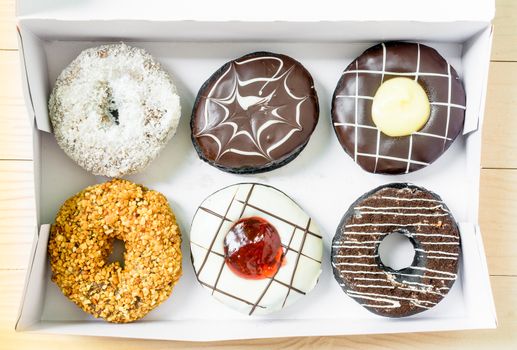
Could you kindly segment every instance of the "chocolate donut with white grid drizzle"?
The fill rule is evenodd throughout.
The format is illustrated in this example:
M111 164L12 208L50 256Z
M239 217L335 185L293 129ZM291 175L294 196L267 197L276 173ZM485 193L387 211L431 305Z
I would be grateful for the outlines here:
M447 294L457 278L458 262L461 251L461 241L458 227L450 211L439 196L423 188L404 183L395 183L381 186L365 194L352 204L341 220L332 243L331 262L335 278L346 294L370 311L381 316L396 317L408 316L428 310L440 302ZM379 244L392 233L400 233L407 237L413 245L415 253L411 266L396 270L384 265L379 256Z
M255 52L226 63L207 80L199 90L192 113L191 124L193 144L200 158L206 162L224 171L232 173L258 173L273 170L290 162L303 150L316 126L319 114L318 100L313 80L309 72L299 62L288 56L269 52Z
M369 48L346 68L336 87L332 102L332 120L335 132L344 150L365 170L372 173L393 174L408 173L422 168L432 163L446 151L461 132L464 123L466 104L465 92L457 72L435 49L419 43L387 42ZM383 131L375 121L373 110L376 94L384 84L394 78L412 80L420 86L427 97L428 110L426 122L419 124L418 128L412 129L400 136L390 136Z
M250 315L265 314L277 311L297 301L314 288L321 273L321 262L323 250L322 237L316 224L294 201L281 191L269 186L253 183L241 183L224 188L214 193L203 201L194 216L190 232L191 260L199 283L219 301L240 312Z

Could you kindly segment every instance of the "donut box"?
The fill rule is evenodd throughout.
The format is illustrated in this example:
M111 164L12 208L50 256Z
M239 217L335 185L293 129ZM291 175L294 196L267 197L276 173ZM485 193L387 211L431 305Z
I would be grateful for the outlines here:
M152 0L143 9L139 1L112 1L108 4L99 0L73 4L65 2L20 0L17 4L18 27L25 99L33 127L36 212L37 223L16 330L31 332L199 341L255 338L413 332L495 328L497 323L478 218L481 135L492 34L493 0L415 3L407 0L385 2L367 1L347 5L346 11L335 11L337 4L331 1L320 2L318 7L301 5L296 12L287 4L264 0L255 10L230 5L232 1L220 1L216 4L193 1L180 6ZM104 182L107 178L91 175L68 158L55 142L47 110L47 104L52 87L61 71L84 49L102 44L120 41L143 48L153 55L174 78L181 98L182 115L176 135L146 170L126 178L159 191L166 196L175 212L183 235L183 275L169 298L140 321L128 324L114 325L93 318L72 304L51 281L47 253L49 230L61 203L88 185ZM409 174L392 176L366 173L345 154L332 129L330 110L332 94L344 68L368 47L387 40L405 40L419 42L434 48L454 66L462 80L467 96L466 117L463 132L445 154L428 167ZM207 196L219 189L234 184L252 182L273 186L282 190L303 207L319 226L323 242L322 273L314 290L297 302L276 313L250 316L238 313L215 301L196 280L189 252L189 230L195 211ZM458 278L448 294L435 308L416 315L400 319L384 318L370 313L344 294L334 279L330 258L332 239L343 214L358 197L376 187L391 182L410 182L440 194L458 222L462 244ZM296 58L312 73L319 98L320 117L314 133L303 152L289 164L267 173L245 175L225 173L200 160L191 142L189 121L197 91L206 79L225 62L255 51L279 52Z

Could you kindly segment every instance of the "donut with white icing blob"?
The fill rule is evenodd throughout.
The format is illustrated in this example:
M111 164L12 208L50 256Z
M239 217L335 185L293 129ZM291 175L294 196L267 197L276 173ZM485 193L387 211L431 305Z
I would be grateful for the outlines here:
M338 82L332 100L331 113L333 126L339 142L347 154L362 168L370 173L393 174L403 174L419 170L434 162L450 147L463 130L466 110L466 94L459 75L449 62L435 49L419 43L397 42L386 42L374 46L368 49L347 66Z
M381 316L396 317L410 316L432 308L445 297L456 280L461 250L460 234L455 220L448 208L439 196L420 187L403 183L394 183L379 187L365 194L353 203L343 217L332 242L331 259L335 278L346 294L370 311ZM402 234L410 241L414 249L414 257L410 266L396 270L384 264L379 253L379 247L382 241L394 233Z
M49 114L56 140L65 153L82 167L93 174L114 177L118 177L141 171L155 158L175 133L181 115L180 100L170 76L151 55L142 49L119 43L86 49L59 75L49 100Z

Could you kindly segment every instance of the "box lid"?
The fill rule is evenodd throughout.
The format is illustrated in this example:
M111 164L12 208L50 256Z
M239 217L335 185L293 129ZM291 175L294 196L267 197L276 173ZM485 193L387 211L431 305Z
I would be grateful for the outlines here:
M206 21L348 21L411 21L434 22L467 21L489 22L493 19L495 12L494 0L437 0L429 1L399 0L364 0L345 3L341 0L321 0L317 2L304 0L293 1L263 0L257 3L245 2L238 0L220 0L216 1L200 0L181 1L159 0L146 0L144 4L141 0L91 0L87 1L75 0L18 0L16 13L17 17L71 20L97 20L120 19L160 20L175 21L183 20Z

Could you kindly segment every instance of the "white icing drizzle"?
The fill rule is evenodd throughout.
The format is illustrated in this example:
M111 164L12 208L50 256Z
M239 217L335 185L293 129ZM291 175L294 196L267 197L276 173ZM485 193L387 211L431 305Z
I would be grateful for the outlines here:
M425 245L460 245L460 242L422 242L424 241L420 242Z
M380 232L376 231L368 232L362 232L344 231L343 234L350 235L354 236L355 235L359 236L378 235L382 236L390 234L390 232ZM424 237L428 236L433 237L442 237L449 238L458 239L458 237L451 235L446 235L431 233L414 233L410 232L407 236L420 236ZM342 241L336 241L339 242L344 242Z
M432 102L431 105L444 106L452 108L457 108L461 109L466 110L466 106L462 105L455 104L451 103L439 102Z
M447 294L445 294L431 290L429 289L428 291L427 289L423 290L413 287L406 288L402 287L398 287L398 289L403 290L414 292L422 293L426 293L438 295L443 297Z
M445 209L442 204L430 207L408 207L400 206L382 207L364 206L360 206L353 208L356 210L365 210L363 209L370 210L421 210L433 210L440 209L447 212L449 211Z
M448 216L448 214L447 213L437 214L415 213L399 213L395 212L375 211L361 211L361 214L368 215L382 215L403 216L414 216L435 217L439 217Z
M447 287L436 287L432 285L417 282L413 282L405 280L402 280L402 285L408 285L409 288L405 288L400 286L397 286L397 288L406 290L424 292L431 292L434 290L449 290L449 288ZM355 277L354 276L354 280L375 281L379 281L389 283L389 281L385 279L377 278ZM423 287L423 289L419 289L415 287L411 287L416 286ZM435 293L444 296L443 294L437 292L433 292Z
M408 154L406 162L406 168L405 172L406 174L410 172L410 166L413 162L412 157L411 159L412 154L413 144L413 134L409 135L409 141Z
M356 244L373 243L380 243L380 240L371 240L369 241L343 241L342 244Z
M360 263L354 263L342 262L340 263L336 263L335 266L357 266L374 267L378 267L378 264L374 264Z
M354 280L371 281L378 281L389 282L385 279L377 278L359 277L354 277Z
M379 302L384 302L389 304L387 305L381 306L375 305L371 305L371 307L376 307L393 308L397 308L401 306L399 301L398 303L398 301L385 298L376 298L364 295L354 295L347 293L348 295L352 297L357 298Z
M387 273L383 272L376 271L354 270L340 270L341 273L358 274L372 274L383 275L387 275ZM421 277L430 279L449 280L454 280L457 278L453 277L447 277L429 276L425 275L427 276L421 276ZM405 276L414 277L417 275L397 272L390 272L390 274L394 275ZM332 265L336 266L335 264Z
M460 255L457 253L447 252L435 250L426 250L428 251L419 248L415 248L415 252L416 251L427 253L440 254L446 255L457 256Z
M447 73L448 79L448 92L447 111L447 118L446 127L445 131L444 136L448 137L449 125L451 108L450 107L452 91L451 86L452 83L451 68L450 64L447 64L448 74ZM446 142L444 139L443 147L445 150Z
M358 127L357 129L358 121L358 89L359 87L358 74L356 71L355 77L355 110L354 117L355 115L354 124L355 125L354 132L354 161L357 162L358 148ZM358 62L356 59L356 69L357 71L358 66Z
M415 72L403 72L383 71L367 70L363 70L355 69L357 70L352 70L344 71L343 74L359 74L363 73L370 74L382 74L388 75L409 76L413 76L417 73ZM435 73L424 73L422 72L418 75L422 76L447 77L449 76L445 74Z
M334 258L375 258L379 256L380 255L377 254L373 255L334 255Z
M444 202L436 199L420 198L406 198L402 197L386 196L374 196L373 199L385 199L398 201L402 201L404 202L409 201L409 202L413 201L432 202L440 203L444 204L442 203Z
M420 286L425 288L426 289L430 289L435 288L431 285L417 282L405 281L407 280L402 280L402 282L403 284L414 285Z
M357 156L358 155L365 157L370 157L380 159L395 160L397 161L408 162L411 164L415 164L422 165L426 166L430 164L426 162L403 158L391 156L382 155L378 155L360 152L357 152Z
M436 305L436 303L435 302L422 300L415 298L411 298L396 296L387 296L382 294L367 292L359 292L353 291L354 296L362 296L360 295L374 296L387 297L391 299L400 300L406 300L412 302L420 303L424 303L432 305Z
M376 128L376 145L375 156L374 174L375 172L376 174L378 165L380 152L380 145L381 141L380 139L381 133L380 129ZM386 47L385 43L382 43L383 55L382 67L382 71L385 72L386 68L386 55L387 57L386 51ZM381 84L384 83L384 72L381 76ZM372 99L373 101L373 96Z
M345 248L362 249L373 249L376 247L374 246L362 246L344 245L340 245L339 244L331 246L334 248Z
M423 304L423 303L431 305L436 305L436 303L434 302L412 298L403 297L391 295L385 295L376 293L366 292L359 292L350 290L346 293L351 296L363 299L367 299L382 302L392 302L400 300L404 300L409 301L413 303ZM400 307L400 303L398 302L396 307Z
M420 69L421 55L420 45L421 44L417 43L417 62L415 76L414 80L417 82L418 82L419 73Z
M419 303L415 301L412 301L411 303L416 306L422 308L427 309L431 309L431 307L426 306L422 305Z
M357 235L361 236L366 235L376 235L380 234L383 235L387 233L383 232L362 232L346 231L341 232L345 235ZM342 240L338 240L339 243Z
M369 307L382 308L393 308L392 306L388 305L381 305L369 304L361 303L359 304L365 307Z
M379 288L388 289L392 289L396 288L394 286L378 285L365 285L359 284L355 286L357 287L368 288Z
M421 226L436 226L435 224L427 223L416 222L416 223L407 224L389 223L379 223L375 224L373 223L355 224L351 224L345 225L345 228L358 227L372 227L393 226L400 227Z
M376 127L368 125L355 125L354 123L344 122L334 122L333 125L336 126L354 127L367 129L378 130ZM440 135L432 134L418 131L420 132L416 132L412 133L415 135L426 136L433 138L437 138L446 140L450 141L453 139ZM406 161L405 159L401 158L396 158L401 160L402 161ZM451 104L451 108L454 107L460 108L456 106Z
M410 134L409 137L408 155L407 157L406 168L405 172L406 174L410 172L410 167L412 163L412 157L411 159L413 147L413 134ZM421 44L417 43L417 62L415 75L414 79L417 83L418 79L419 72L420 66L420 45Z
M382 241L380 240L374 240L372 241L345 241L340 243L342 244L338 245L333 245L334 248L339 248L344 246L342 245L351 245L355 244L360 245L364 243L379 243ZM450 241L444 242L426 242L422 241L421 243L423 244L432 245L457 245L461 244L458 241L454 242L448 242Z
M420 276L423 278L433 279L442 280L454 280L457 278L455 277L450 277L432 276L427 275L425 276ZM408 274L397 272L392 272L391 274L402 276L416 277L415 276L417 275L412 274Z
M446 107L457 108L461 109L466 110L466 106L452 103L440 102L430 102L430 105L442 106ZM344 95L341 94L334 97L338 98L356 98L356 96L354 95ZM372 100L375 98L371 96L366 96L358 95L357 98L359 99ZM335 122L334 125L339 126L341 126L345 124L349 124L352 126L355 124L351 123L343 123ZM360 127L367 127L371 129L377 129L376 127L368 125L357 125ZM417 134L417 132L416 132L412 134ZM428 134L431 135L436 136L433 134Z
M341 273L359 274L370 274L385 275L385 273L383 272L372 271L368 271L356 270L357 271L351 270L340 270ZM333 264L334 266L336 265L334 264ZM412 276L414 275L409 275Z
M306 101L308 97L299 97L295 95L287 84L287 80L294 68L294 65L281 74L280 73L284 66L284 62L281 58L272 56L261 56L252 58L242 61L234 61L213 85L206 98L206 102L204 106L204 124L200 131L193 136L200 137L206 136L214 140L218 147L218 151L215 159L218 160L226 153L233 153L245 156L260 156L272 162L271 152L284 144L290 139L293 134L302 130L302 125L300 124L301 114L301 105ZM278 119L271 119L264 122L255 133L251 133L246 130L240 130L238 125L230 119L231 115L228 106L236 101L246 111L251 105L267 105L276 93L276 89L267 96L262 96L263 90L265 86L272 82L280 81L283 80L281 85L291 98L297 101L295 111L295 125L285 118L280 115L279 111L282 106L274 108L270 113ZM241 80L235 69L234 65L241 66L259 60L272 60L278 62L278 68L272 77L258 77L246 80ZM284 124L293 127L282 138L271 145L266 150L261 141L261 135L266 129L275 124ZM213 97L214 92L216 91L221 82L232 70L235 76L233 89L228 96L220 98ZM257 151L247 151L233 147L225 148L232 140L241 135L248 138L255 147ZM210 127L209 119L210 103L214 103L221 107L224 111L224 116L220 122ZM233 128L232 135L224 146L221 140L211 132L215 127L226 126ZM259 96L242 96L240 92L240 88L256 82L264 82L261 88L258 92Z
M439 234L429 233L410 233L410 236L420 236L427 237L425 236L440 237L451 238L456 239L460 239L456 236L452 235Z

